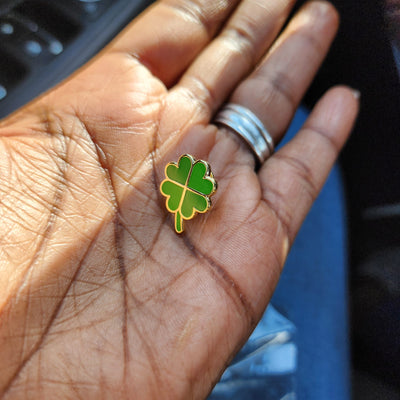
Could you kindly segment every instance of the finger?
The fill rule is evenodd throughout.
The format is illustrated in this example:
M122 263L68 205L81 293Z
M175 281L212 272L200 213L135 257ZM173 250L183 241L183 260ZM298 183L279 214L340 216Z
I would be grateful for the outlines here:
M272 2L250 1L243 2L235 12L220 35L208 46L183 76L176 89L182 92L188 92L190 99L197 99L196 108L202 106L205 112L203 116L207 119L215 111L231 92L237 84L254 66L259 60L273 41L284 23L293 5L294 0L277 0Z
M301 9L290 23L268 54L254 73L239 86L232 95L231 101L246 107L258 116L271 135L275 143L279 142L287 128L302 98L326 55L336 33L338 25L338 15L333 6L326 2L310 2Z
M141 63L147 66L153 74L169 86L177 79L203 47L209 42L240 0L222 1L194 0L190 1L184 0L166 0L158 2L140 17L133 22L116 40L111 46L111 51L116 51L126 53L139 59Z
M275 213L287 234L289 241L292 242L304 218L322 187L333 165L353 126L358 110L357 93L343 87L338 87L328 91L318 103L300 131L293 139L266 162L259 173L262 190L263 199Z

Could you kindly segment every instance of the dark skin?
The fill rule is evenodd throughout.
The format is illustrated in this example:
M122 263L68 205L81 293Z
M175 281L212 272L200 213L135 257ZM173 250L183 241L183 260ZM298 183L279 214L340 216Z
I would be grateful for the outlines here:
M274 42L293 5L293 1L193 1L173 0L159 2L129 26L101 55L64 83L0 123L1 214L0 289L0 392L3 398L79 398L204 399L237 350L243 344L264 311L277 282L292 241L351 130L359 106L354 91L341 86L330 90L318 103L299 134L255 172L253 155L236 135L211 123L213 115L227 98L254 111L278 143L282 137L297 106L327 52L338 25L337 13L328 3L314 2L305 6ZM184 234L178 236L159 190L166 163L177 160L184 152L208 161L219 184L211 212L186 222Z

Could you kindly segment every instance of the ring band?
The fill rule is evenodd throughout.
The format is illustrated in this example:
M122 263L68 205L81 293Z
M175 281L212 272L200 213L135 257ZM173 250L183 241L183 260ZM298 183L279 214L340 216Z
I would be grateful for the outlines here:
M273 153L274 149L273 139L257 116L248 109L237 104L228 103L220 110L214 119L215 123L223 125L231 129L243 138L255 155L260 165Z

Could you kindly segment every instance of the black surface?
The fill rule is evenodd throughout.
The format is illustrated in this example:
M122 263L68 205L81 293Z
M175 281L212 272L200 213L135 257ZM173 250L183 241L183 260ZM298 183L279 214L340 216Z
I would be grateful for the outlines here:
M47 0L2 0L0 7L0 94L7 92L4 98L0 99L0 118L4 117L50 87L69 75L87 61L115 36L127 23L152 2L152 0L71 0L66 2Z

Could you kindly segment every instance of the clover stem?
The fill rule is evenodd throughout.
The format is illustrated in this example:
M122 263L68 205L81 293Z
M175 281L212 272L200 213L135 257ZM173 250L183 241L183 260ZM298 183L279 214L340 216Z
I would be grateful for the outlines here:
M175 214L175 229L177 233L179 233L183 232L183 223L181 214L178 210Z

